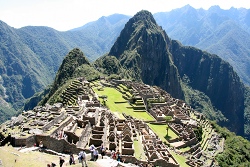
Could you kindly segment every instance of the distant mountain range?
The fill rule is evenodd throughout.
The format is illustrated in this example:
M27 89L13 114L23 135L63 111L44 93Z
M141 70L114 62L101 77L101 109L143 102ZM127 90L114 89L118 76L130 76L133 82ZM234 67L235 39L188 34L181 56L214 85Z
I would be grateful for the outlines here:
M184 98L189 93L192 98L185 99L192 103L196 97L203 102L195 105L198 108L205 101L210 102L208 112L210 116L221 121L220 119L228 119L232 121L232 116L236 120L230 125L231 129L240 134L244 133L242 128L244 124L250 120L250 114L244 113L244 108L238 109L246 102L244 94L248 94L242 86L233 86L223 87L223 82L213 80L215 73L213 70L217 69L219 76L227 67L230 72L230 76L234 76L235 84L239 84L237 76L228 64L211 55L191 47L187 48L172 39L176 39L186 45L196 46L212 53L216 53L220 57L229 62L248 86L250 82L248 77L250 72L249 61L248 61L250 53L249 36L250 15L248 9L237 9L223 10L218 7L212 7L208 10L199 9L195 9L190 6L185 7L164 13L154 13L155 21L165 29L169 37L153 37L154 40L159 40L159 45L148 41L148 49L153 46L157 48L162 46L164 40L167 44L171 43L172 49L180 48L177 50L172 50L167 47L165 51L170 52L172 55L181 53L187 56L182 60L174 58L166 59L160 59L156 62L149 65L152 71L153 65L164 61L168 66L163 65L153 73L143 70L148 63L144 63L138 68L138 60L144 52L150 54L144 50L136 49L137 53L131 53L134 51L133 47L141 47L145 45L145 37L133 38L125 37L121 40L129 43L119 43L119 48L126 47L121 50L116 48L118 45L114 44L121 31L124 27L130 17L124 15L116 14L106 17L102 17L96 21L87 24L81 27L65 32L60 32L48 27L25 27L18 29L13 28L9 26L4 22L0 22L0 88L1 104L9 104L10 107L0 107L1 119L0 121L8 118L15 113L13 109L10 114L9 108L20 109L26 99L30 97L35 93L44 89L47 85L51 84L57 70L62 62L65 55L72 49L76 47L80 48L91 62L108 52L114 56L107 60L102 58L95 62L97 66L106 62L113 62L113 66L109 66L108 72L107 67L103 68L106 72L111 74L116 70L120 72L125 71L124 76L128 76L145 82L149 84L154 84L162 87L170 93L179 98ZM186 58L192 53L203 59L206 63L201 66L202 62L199 58L190 64L193 67L182 66L184 60L191 61ZM216 83L219 84L220 89L227 93L226 98L220 94L215 98L216 92L211 91L221 92L216 88L210 86ZM230 102L238 106L232 107L232 114L225 113L226 107ZM210 77L206 78L204 71L205 67L212 69ZM189 91L185 91L182 90L182 81ZM229 91L232 87L240 90L229 93ZM239 95L238 100L234 99L232 93ZM206 57L211 57L213 61L209 63ZM147 55L147 62L154 59ZM172 87L167 80L177 87ZM151 54L159 54L157 50ZM213 112L219 110L220 115ZM195 77L202 76L198 81ZM132 55L138 55L136 60ZM162 84L161 77L165 78ZM169 70L173 72L170 77ZM239 126L233 128L238 122ZM143 71L143 76L138 74ZM146 78L149 73L151 78ZM226 102L222 105L223 98ZM190 92L199 91L194 94ZM169 57L169 53L164 54ZM128 38L132 41L126 41ZM199 109L204 109L204 106ZM236 103L237 100L240 104Z
M180 41L185 45L195 46L196 47L218 55L223 59L229 62L233 66L235 70L239 75L242 80L245 84L250 85L250 9L238 8L240 9L232 8L228 10L224 10L217 6L212 7L207 10L201 9L195 9L189 5L182 8L176 9L169 12L164 12L153 14L158 24L162 26L162 27L172 39L175 39Z
M77 47L84 51L89 60L94 60L105 53L108 52L129 17L121 14L115 14L108 17L102 17L98 20L87 24L79 28L64 32L60 32L48 27L36 27L30 26L17 29L11 27L0 20L0 103L9 105L1 105L0 110L0 123L17 112L14 110L20 110L26 99L31 97L35 93L42 90L51 83L65 55L73 48Z

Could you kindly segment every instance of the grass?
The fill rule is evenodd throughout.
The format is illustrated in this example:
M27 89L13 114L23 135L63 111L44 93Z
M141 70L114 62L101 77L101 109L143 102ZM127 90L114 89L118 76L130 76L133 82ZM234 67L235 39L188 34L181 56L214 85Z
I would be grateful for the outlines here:
M169 127L168 133L168 137L167 135L167 131L166 129L168 125L160 125L152 124L148 123L149 127L158 135L163 142L165 141L167 143L169 142L166 140L178 138L178 137Z
M170 152L176 160L180 165L182 167L188 167L190 166L185 163L187 161L185 157L182 156L177 154L170 150Z
M48 164L51 164L51 162L55 163L58 167L59 165L59 156L55 155L48 154L39 152L40 151L35 151L21 152L11 146L2 146L4 147L0 147L0 158L2 162L2 166L6 166L18 167L22 166L37 167L44 167ZM91 161L87 161L88 167L99 167L99 165L95 162ZM69 155L66 155L66 157L64 157L65 162L63 165L63 167L65 166L69 166L69 161L68 163L69 157ZM81 167L81 165L79 162L78 164L77 155L74 155L76 163L75 165L70 165L73 167Z
M127 103L114 103L117 102L122 102L126 101L122 96L123 94L115 89L116 88L106 87L101 91L98 91L97 88L93 88L93 90L99 95L97 96L106 95L108 96L106 103L107 107L113 112L115 113L116 111L116 115L121 116L123 112L126 114L138 119L141 119L145 121L152 121L155 119L146 112L140 112L140 114L139 114L135 112L130 104L126 102ZM99 99L101 103L102 103L102 99ZM124 118L123 115L122 117Z
M135 157L139 160L146 160L146 156L143 149L142 144L140 141L134 140L133 143L134 143Z
M180 151L184 152L190 150L190 147L184 147L186 148L181 148Z

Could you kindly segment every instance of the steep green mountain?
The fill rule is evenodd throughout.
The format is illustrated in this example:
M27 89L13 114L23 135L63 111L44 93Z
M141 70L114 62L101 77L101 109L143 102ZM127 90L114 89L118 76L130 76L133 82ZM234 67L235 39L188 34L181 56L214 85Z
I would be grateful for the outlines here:
M143 82L147 84L159 86L164 89L178 98L183 98L183 93L181 89L180 80L177 69L173 63L171 59L171 55L168 50L167 45L169 44L170 40L166 34L156 23L152 15L147 11L141 11L128 21L125 26L117 40L112 47L109 53L109 55L115 56L119 61L122 66L127 70L131 77L135 79ZM176 85L173 87L170 85Z
M250 85L250 63L249 59L250 51L250 26L249 21L250 13L250 9L238 8L240 9L232 8L228 10L224 10L217 6L212 7L207 10L201 9L195 9L188 5L181 8L173 10L169 12L162 12L154 14L154 16L158 24L162 26L171 38L176 39L180 41L185 45L194 46L212 53L216 54L231 64L240 77L242 81L248 85Z
M71 83L73 78L83 77L89 80L95 79L100 77L100 73L93 68L93 67L87 59L83 52L78 48L75 48L69 52L65 57L57 73L53 83L49 88L44 90L43 92L32 97L25 105L24 109L26 110L31 109L37 105L38 103L42 105L46 103L48 103L52 104L56 102L57 102L66 86L67 86Z
M213 105L217 110L221 111L228 121L220 124L227 126L230 130L235 132L238 134L243 135L244 133L243 129L244 125L244 93L245 89L244 85L240 81L240 79L230 64L224 61L220 58L218 56L207 53L193 47L189 47L183 46L177 41L172 41L171 51L172 50L174 64L177 66L179 74L181 78L185 77L188 78L188 82L184 82L194 89L204 93L209 97Z
M102 57L102 61L110 56L115 56L121 66L124 71L120 76L128 76L144 83L158 86L171 93L174 97L183 99L188 102L191 106L205 114L211 119L217 120L219 124L225 126L240 135L244 136L244 111L246 107L244 104L245 92L245 88L237 74L234 71L231 65L215 55L203 51L193 47L184 46L177 41L170 39L162 28L157 25L151 13L145 11L141 11L128 21L117 40L110 50L109 54ZM106 68L98 66L98 69Z
M49 83L46 79L47 76L45 72L47 70L43 64L41 63L41 59L35 55L33 51L22 42L15 29L10 27L5 23L0 21L0 75L0 98L3 103L7 104L1 107L1 116L0 120L5 120L17 112L13 112L13 107L16 111L23 105L23 101L27 98L32 96L35 92L40 91Z
M24 101L32 96L37 92L42 90L51 83L63 59L63 55L65 55L72 49L76 47L80 48L86 52L86 56L91 60L94 60L108 51L121 30L128 19L128 16L117 14L106 17L103 17L80 28L64 32L61 32L48 27L34 26L30 26L17 29L10 27L5 23L0 21L0 82L0 98L1 104L9 104L0 108L0 122L10 118L12 116L23 106ZM36 102L39 101L37 98Z

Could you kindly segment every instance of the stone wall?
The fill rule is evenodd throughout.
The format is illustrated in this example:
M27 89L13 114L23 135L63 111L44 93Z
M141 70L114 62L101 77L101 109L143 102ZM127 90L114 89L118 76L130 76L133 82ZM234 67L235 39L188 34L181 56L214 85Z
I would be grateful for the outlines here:
M69 122L72 122L73 121L73 117L71 115L70 119L65 122L57 128L56 127L56 131L55 129L51 134L51 136L57 136L55 135L56 133L57 132L61 129L61 130L69 124Z
M132 148L124 148L123 146L122 151L122 155L134 155L134 149Z
M50 121L48 124L44 125L45 126L41 128L43 129L41 130L46 131L50 128L55 124L56 124L61 120L65 119L67 117L67 113L66 115L63 111L59 116Z
M36 143L40 143L38 142L42 141L45 148L58 152L65 153L70 153L77 154L83 149L77 148L75 144L72 144L68 142L64 139L58 139L60 140L51 137L49 136L36 135L35 137Z
M90 140L89 145L93 144L95 147L101 146L102 142L103 143L102 139L99 139L93 138L91 136Z
M26 141L26 147L32 147L34 144L35 142L37 146L38 145L40 144L38 142L37 144L36 137L35 136L31 136L27 138Z
M156 159L156 160L152 162L155 166L159 166L166 167L164 166L169 167L180 167L180 165L178 163L174 164L166 161L162 159Z
M26 146L27 145L26 140L28 138L15 138L14 142L15 140L14 145L15 147ZM34 141L33 144L34 146Z
M75 133L67 131L63 131L65 132L63 133L67 135L67 138L68 142L76 144L77 142L78 140L79 142L79 138Z

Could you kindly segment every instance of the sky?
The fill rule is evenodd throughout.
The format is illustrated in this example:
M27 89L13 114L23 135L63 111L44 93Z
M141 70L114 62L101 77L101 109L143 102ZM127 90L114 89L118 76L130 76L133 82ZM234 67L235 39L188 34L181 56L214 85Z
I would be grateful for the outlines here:
M188 4L197 9L201 8L206 9L210 7L215 5L219 5L223 9L230 9L231 7L240 8L242 7L248 9L250 8L250 4L248 0L226 0L228 1L220 0L0 0L0 20L6 23L10 26L16 28L20 28L26 26L47 26L55 29L60 31L64 31L83 26L85 24L89 22L94 21L103 16L108 16L116 13L123 14L131 16L135 15L138 11L143 10L148 10L153 14L159 12L167 12L177 8L180 8Z

